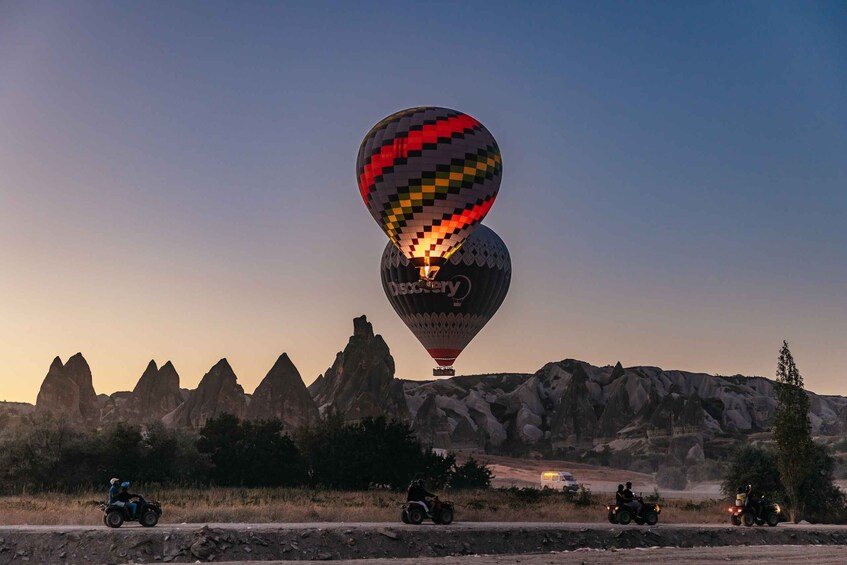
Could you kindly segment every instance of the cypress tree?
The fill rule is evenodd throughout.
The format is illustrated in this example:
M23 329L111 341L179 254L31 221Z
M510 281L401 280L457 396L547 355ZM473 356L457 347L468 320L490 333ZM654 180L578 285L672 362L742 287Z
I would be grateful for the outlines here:
M777 448L777 464L787 500L787 504L791 520L797 523L803 516L805 500L802 486L812 471L811 461L814 452L809 415L810 402L805 390L803 380L795 363L787 342L784 341L780 352L776 374L776 393L778 402L773 425L773 435Z

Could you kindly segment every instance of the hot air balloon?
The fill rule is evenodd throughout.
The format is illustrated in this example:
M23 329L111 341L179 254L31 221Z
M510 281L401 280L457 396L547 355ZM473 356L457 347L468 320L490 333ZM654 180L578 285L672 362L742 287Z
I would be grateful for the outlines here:
M399 250L420 271L420 278L432 280L441 266L475 229L494 203L501 182L502 166L500 151L494 138L479 121L461 112L439 107L420 107L400 111L382 120L367 133L359 149L357 161L357 179L362 198L376 221Z
M442 265L438 279L429 283L420 280L417 269L391 242L386 246L381 259L381 278L384 291L393 308L441 368L433 371L434 376L454 375L451 366L463 350L498 310L509 289L511 277L511 259L505 244L493 230L480 224L459 249Z

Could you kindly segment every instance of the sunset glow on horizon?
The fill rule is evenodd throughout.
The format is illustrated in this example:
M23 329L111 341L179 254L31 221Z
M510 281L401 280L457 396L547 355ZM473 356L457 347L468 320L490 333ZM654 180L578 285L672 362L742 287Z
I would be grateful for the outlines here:
M211 366L226 356L247 393L251 394L281 353L287 352L308 385L329 367L352 333L352 318L364 314L389 345L401 379L429 379L434 362L396 315L381 288L379 264L387 238L362 204L355 167L359 143L374 123L396 110L421 104L456 108L483 122L501 147L503 178L496 204L484 221L506 241L514 264L511 288L501 309L455 362L457 374L535 372L546 363L572 357L596 364L650 365L697 372L773 376L782 339L788 340L809 390L847 395L847 10L840 3L572 4L526 7L467 3L266 3L10 2L0 4L0 398L33 403L53 358L82 353L90 364L97 393L132 390L150 360L174 362L184 388L194 388Z

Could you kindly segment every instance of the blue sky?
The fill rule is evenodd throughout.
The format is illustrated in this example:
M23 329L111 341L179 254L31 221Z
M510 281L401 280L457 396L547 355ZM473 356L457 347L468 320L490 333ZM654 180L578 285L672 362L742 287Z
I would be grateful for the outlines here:
M617 362L713 372L772 375L782 338L789 340L810 389L847 395L847 194L847 6L840 2L610 2L586 3L408 2L258 3L0 2L0 294L0 397L32 401L52 357L82 351L91 363L98 392L131 388L150 358L173 361L188 386L225 355L250 392L282 351L288 352L308 383L329 366L351 331L350 318L365 312L390 344L402 378L427 378L431 361L382 296L377 270L385 239L360 200L353 171L359 141L375 122L396 110L415 105L452 106L481 120L497 139L503 153L504 179L497 202L486 220L511 249L515 272L511 291L500 312L458 360L458 372L535 371L545 362L574 356L600 365Z

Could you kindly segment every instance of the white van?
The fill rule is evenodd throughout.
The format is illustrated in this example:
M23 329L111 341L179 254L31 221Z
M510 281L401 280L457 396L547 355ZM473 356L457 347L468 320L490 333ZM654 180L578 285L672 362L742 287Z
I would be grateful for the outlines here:
M551 488L568 492L576 492L579 488L579 484L571 473L566 471L548 471L542 473L540 479L540 484L541 488Z

